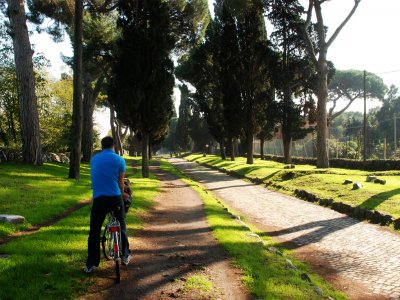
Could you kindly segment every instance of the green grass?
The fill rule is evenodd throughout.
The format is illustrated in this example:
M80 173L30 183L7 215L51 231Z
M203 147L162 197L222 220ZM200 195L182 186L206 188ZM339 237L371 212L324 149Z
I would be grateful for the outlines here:
M193 291L194 290L200 293L201 295L206 296L210 294L213 288L213 283L206 277L208 276L203 275L199 274L201 275L194 275L189 277L185 283L183 287L183 290L187 292L189 291Z
M85 276L82 271L87 253L87 240L89 228L90 206L86 206L52 226L45 227L30 235L18 238L9 243L0 246L0 253L10 256L6 258L0 258L0 299L75 299L86 292L90 286L94 284L98 277ZM128 167L128 174L133 183L134 201L127 215L128 236L132 237L136 231L142 228L142 223L139 215L153 205L153 200L159 192L159 182L154 179L146 179L140 178L140 172ZM31 178L30 185L38 187L42 184L48 186L47 180L42 175L49 175L41 169L37 170L26 168L24 177ZM100 274L109 272L112 277L113 267L102 260L99 270ZM65 182L70 183L68 179L63 179L61 171L58 186L64 186ZM40 207L45 212L49 207L48 202ZM52 177L57 175L52 173L49 177L54 181ZM127 160L127 164L131 164L133 160ZM58 193L55 187L53 192ZM36 175L39 170L41 175Z
M90 178L89 166L86 164L81 165L81 178L79 182L72 179L67 179L68 175L68 165L57 163L45 163L43 167L35 167L13 162L9 162L0 164L0 213L20 215L25 216L26 222L21 225L13 225L0 223L0 237L37 225L59 214L69 207L91 197Z
M327 283L309 269L305 264L292 258L290 251L283 249L279 249L284 252L284 257L278 255L267 250L267 247L272 246L277 247L271 238L266 237L264 233L252 227L252 231L262 236L263 243L258 242L255 237L251 236L251 232L233 218L224 209L215 197L209 193L199 184L189 179L182 173L166 162L162 161L161 166L163 169L180 177L198 193L204 202L208 223L213 230L213 234L218 241L228 252L233 259L236 266L244 271L243 280L249 291L259 299L297 299L301 300L306 299L324 299L315 293L310 284L300 278L302 273L307 273L311 279L313 285L319 287L327 295L337 299L347 299L343 294L335 290ZM288 269L286 259L289 258L298 269L296 270Z
M363 208L384 211L396 218L400 218L400 189L399 185L400 177L400 171L395 170L391 171L367 172L369 171L341 169L337 168L323 169L318 169L314 166L308 165L296 165L296 169L284 169L285 164L272 161L265 161L256 158L253 165L247 165L245 158L237 157L235 162L221 160L218 156L210 155L204 157L201 155L191 155L186 157L187 160L200 163L235 172L247 178L258 178L262 180L267 184L284 193L293 194L296 189L302 189L315 194L323 198L328 198L355 206L359 206ZM367 175L374 175L387 181L385 185L377 184L370 182L366 182ZM354 182L361 182L364 188L357 190L353 190L351 185L343 185L345 179L350 179Z

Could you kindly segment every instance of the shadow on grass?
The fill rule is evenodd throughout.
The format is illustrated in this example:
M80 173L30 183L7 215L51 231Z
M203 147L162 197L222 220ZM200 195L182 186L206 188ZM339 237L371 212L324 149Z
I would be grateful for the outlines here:
M396 188L398 189L395 189L377 194L376 194L369 198L359 205L360 207L365 208L371 210L375 208L390 198L400 193L400 188Z

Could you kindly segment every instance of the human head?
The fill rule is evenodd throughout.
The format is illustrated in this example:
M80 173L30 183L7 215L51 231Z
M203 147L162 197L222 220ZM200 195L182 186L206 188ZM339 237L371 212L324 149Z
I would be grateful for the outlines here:
M101 141L102 149L108 149L113 148L114 144L114 141L112 137L108 136L104 137Z

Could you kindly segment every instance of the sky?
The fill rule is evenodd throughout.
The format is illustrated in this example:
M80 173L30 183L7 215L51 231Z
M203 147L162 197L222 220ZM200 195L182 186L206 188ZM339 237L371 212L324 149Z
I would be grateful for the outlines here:
M329 49L327 58L332 61L337 69L344 70L350 69L365 70L379 75L388 86L392 84L400 87L400 38L399 34L400 28L400 0L361 0L357 10ZM53 43L50 38L35 33L31 39L37 52L43 52L52 63L50 73L57 77L68 68L60 61L60 54L72 55L72 50L69 41L59 44ZM348 14L353 5L354 0L330 0L323 3L323 13L325 24L328 28L328 38L332 33ZM105 135L109 129L107 112L103 113L96 112L96 121L100 126L101 135ZM356 103L349 109L356 111L363 107L362 102ZM366 104L368 110L380 103L370 101ZM309 1L300 0L303 4ZM210 5L214 0L208 0Z

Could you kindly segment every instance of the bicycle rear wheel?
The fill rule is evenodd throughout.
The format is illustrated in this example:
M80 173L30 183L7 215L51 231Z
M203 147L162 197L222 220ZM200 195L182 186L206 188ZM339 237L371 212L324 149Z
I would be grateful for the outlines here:
M115 265L116 279L116 283L120 283L120 266L119 259L116 259L115 261Z
M116 283L119 283L120 281L120 237L119 232L113 232L113 252L115 264L116 279Z
M106 226L101 240L103 253L106 259L109 260L113 259L114 253L114 243L112 233L108 230L108 226Z

